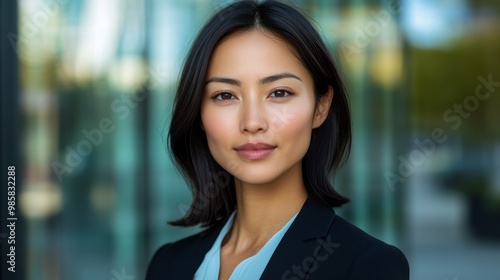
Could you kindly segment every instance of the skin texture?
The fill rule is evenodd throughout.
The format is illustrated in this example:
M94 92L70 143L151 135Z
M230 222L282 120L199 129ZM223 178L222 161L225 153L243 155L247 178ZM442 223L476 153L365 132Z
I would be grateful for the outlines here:
M298 212L307 198L307 194L302 175L301 162L309 147L312 130L321 125L326 118L333 96L333 91L330 86L327 96L315 104L313 77L302 64L288 44L262 29L253 30L232 34L221 42L213 52L208 69L206 86L201 107L202 128L206 133L208 145L212 155L219 164L234 176L237 202L237 213L232 227L223 242L221 250L221 263L219 279L228 279L235 267L243 260L257 253L268 240L294 215ZM234 148L247 143L256 143L262 142L276 146L273 152L265 159L251 160L240 157ZM290 77L276 77L285 73ZM264 79L274 75L275 79Z

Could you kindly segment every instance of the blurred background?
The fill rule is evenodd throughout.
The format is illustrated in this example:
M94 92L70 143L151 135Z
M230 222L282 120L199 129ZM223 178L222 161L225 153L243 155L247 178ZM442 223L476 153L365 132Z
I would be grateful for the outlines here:
M17 271L14 275L2 268L2 279L130 279L143 279L149 260L160 245L197 232L199 228L184 229L167 226L166 221L182 217L190 203L190 193L168 155L165 144L176 83L183 60L196 33L212 12L232 2L202 0L20 0L1 2L1 58L2 178L7 174L7 165L15 164L17 172ZM500 280L500 2L491 0L355 0L303 0L293 2L311 16L341 67L348 85L354 121L354 141L352 156L335 180L336 188L353 201L336 212L378 238L402 248L410 263L412 279L461 280ZM6 229L2 228L2 267L6 251ZM6 215L6 191L2 191L2 214Z

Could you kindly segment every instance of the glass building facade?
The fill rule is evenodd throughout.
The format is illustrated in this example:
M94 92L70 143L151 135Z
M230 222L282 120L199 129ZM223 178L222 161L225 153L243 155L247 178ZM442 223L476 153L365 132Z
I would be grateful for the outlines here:
M20 0L2 2L2 159L6 162L15 159L19 172L18 200L20 224L18 238L20 252L18 279L143 279L151 256L159 246L197 232L199 228L174 228L165 222L179 218L186 212L192 198L186 183L173 165L166 147L166 138L179 71L196 33L212 13L234 1L183 0ZM354 140L350 159L335 179L336 190L353 200L336 212L377 238L401 248L410 262L412 279L498 279L500 254L500 87L500 5L492 1L481 0L473 1L298 0L292 2L310 15L345 75L353 117ZM12 124L17 134L8 134L6 129ZM18 146L19 155L9 147ZM4 277L13 276L2 271Z

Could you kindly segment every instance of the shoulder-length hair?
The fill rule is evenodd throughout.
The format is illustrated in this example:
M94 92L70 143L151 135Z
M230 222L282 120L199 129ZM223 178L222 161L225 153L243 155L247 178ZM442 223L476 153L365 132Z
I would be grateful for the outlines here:
M213 51L221 40L236 32L254 29L262 29L271 33L289 44L313 78L316 103L327 93L330 85L333 89L334 95L328 116L321 126L313 129L309 148L302 162L303 179L308 193L332 207L337 207L349 201L334 190L330 182L337 170L348 157L351 146L351 120L347 94L340 75L323 41L306 16L292 6L276 1L239 1L222 9L213 15L200 31L193 43L186 60L178 83L171 122L168 134L169 150L182 174L186 179L193 194L192 204L183 218L168 223L172 225L183 226L192 226L197 225L210 226L224 216L228 215L235 209L236 201L234 186L234 178L214 160L209 150L205 133L201 128L200 110L209 60Z

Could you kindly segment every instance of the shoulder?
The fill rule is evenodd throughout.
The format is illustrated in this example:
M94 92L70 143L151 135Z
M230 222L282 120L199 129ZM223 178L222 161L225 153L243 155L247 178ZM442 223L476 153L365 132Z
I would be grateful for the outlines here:
M409 265L405 256L401 250L394 246L388 244L370 235L359 228L340 217L336 216L329 231L329 236L337 243L338 249L342 254L344 262L347 279L409 279Z
M161 279L165 279L165 277L177 277L184 273L195 271L197 267L202 260L205 254L210 248L213 243L214 239L217 235L217 226L206 229L198 233L191 235L180 240L162 245L154 254L149 262L146 274L146 280Z
M182 258L178 255L186 251L185 249L189 247L197 238L200 234L196 234L189 237L180 240L175 242L169 243L163 245L158 249L156 251L150 261L148 266L146 278L147 280L160 279L164 276L166 272L170 271L173 266L174 266L173 262Z
M164 262L174 257L178 257L178 253L184 251L192 245L199 237L200 233L195 234L182 239L175 242L166 243L156 250L150 262L150 266L154 265L160 261Z

